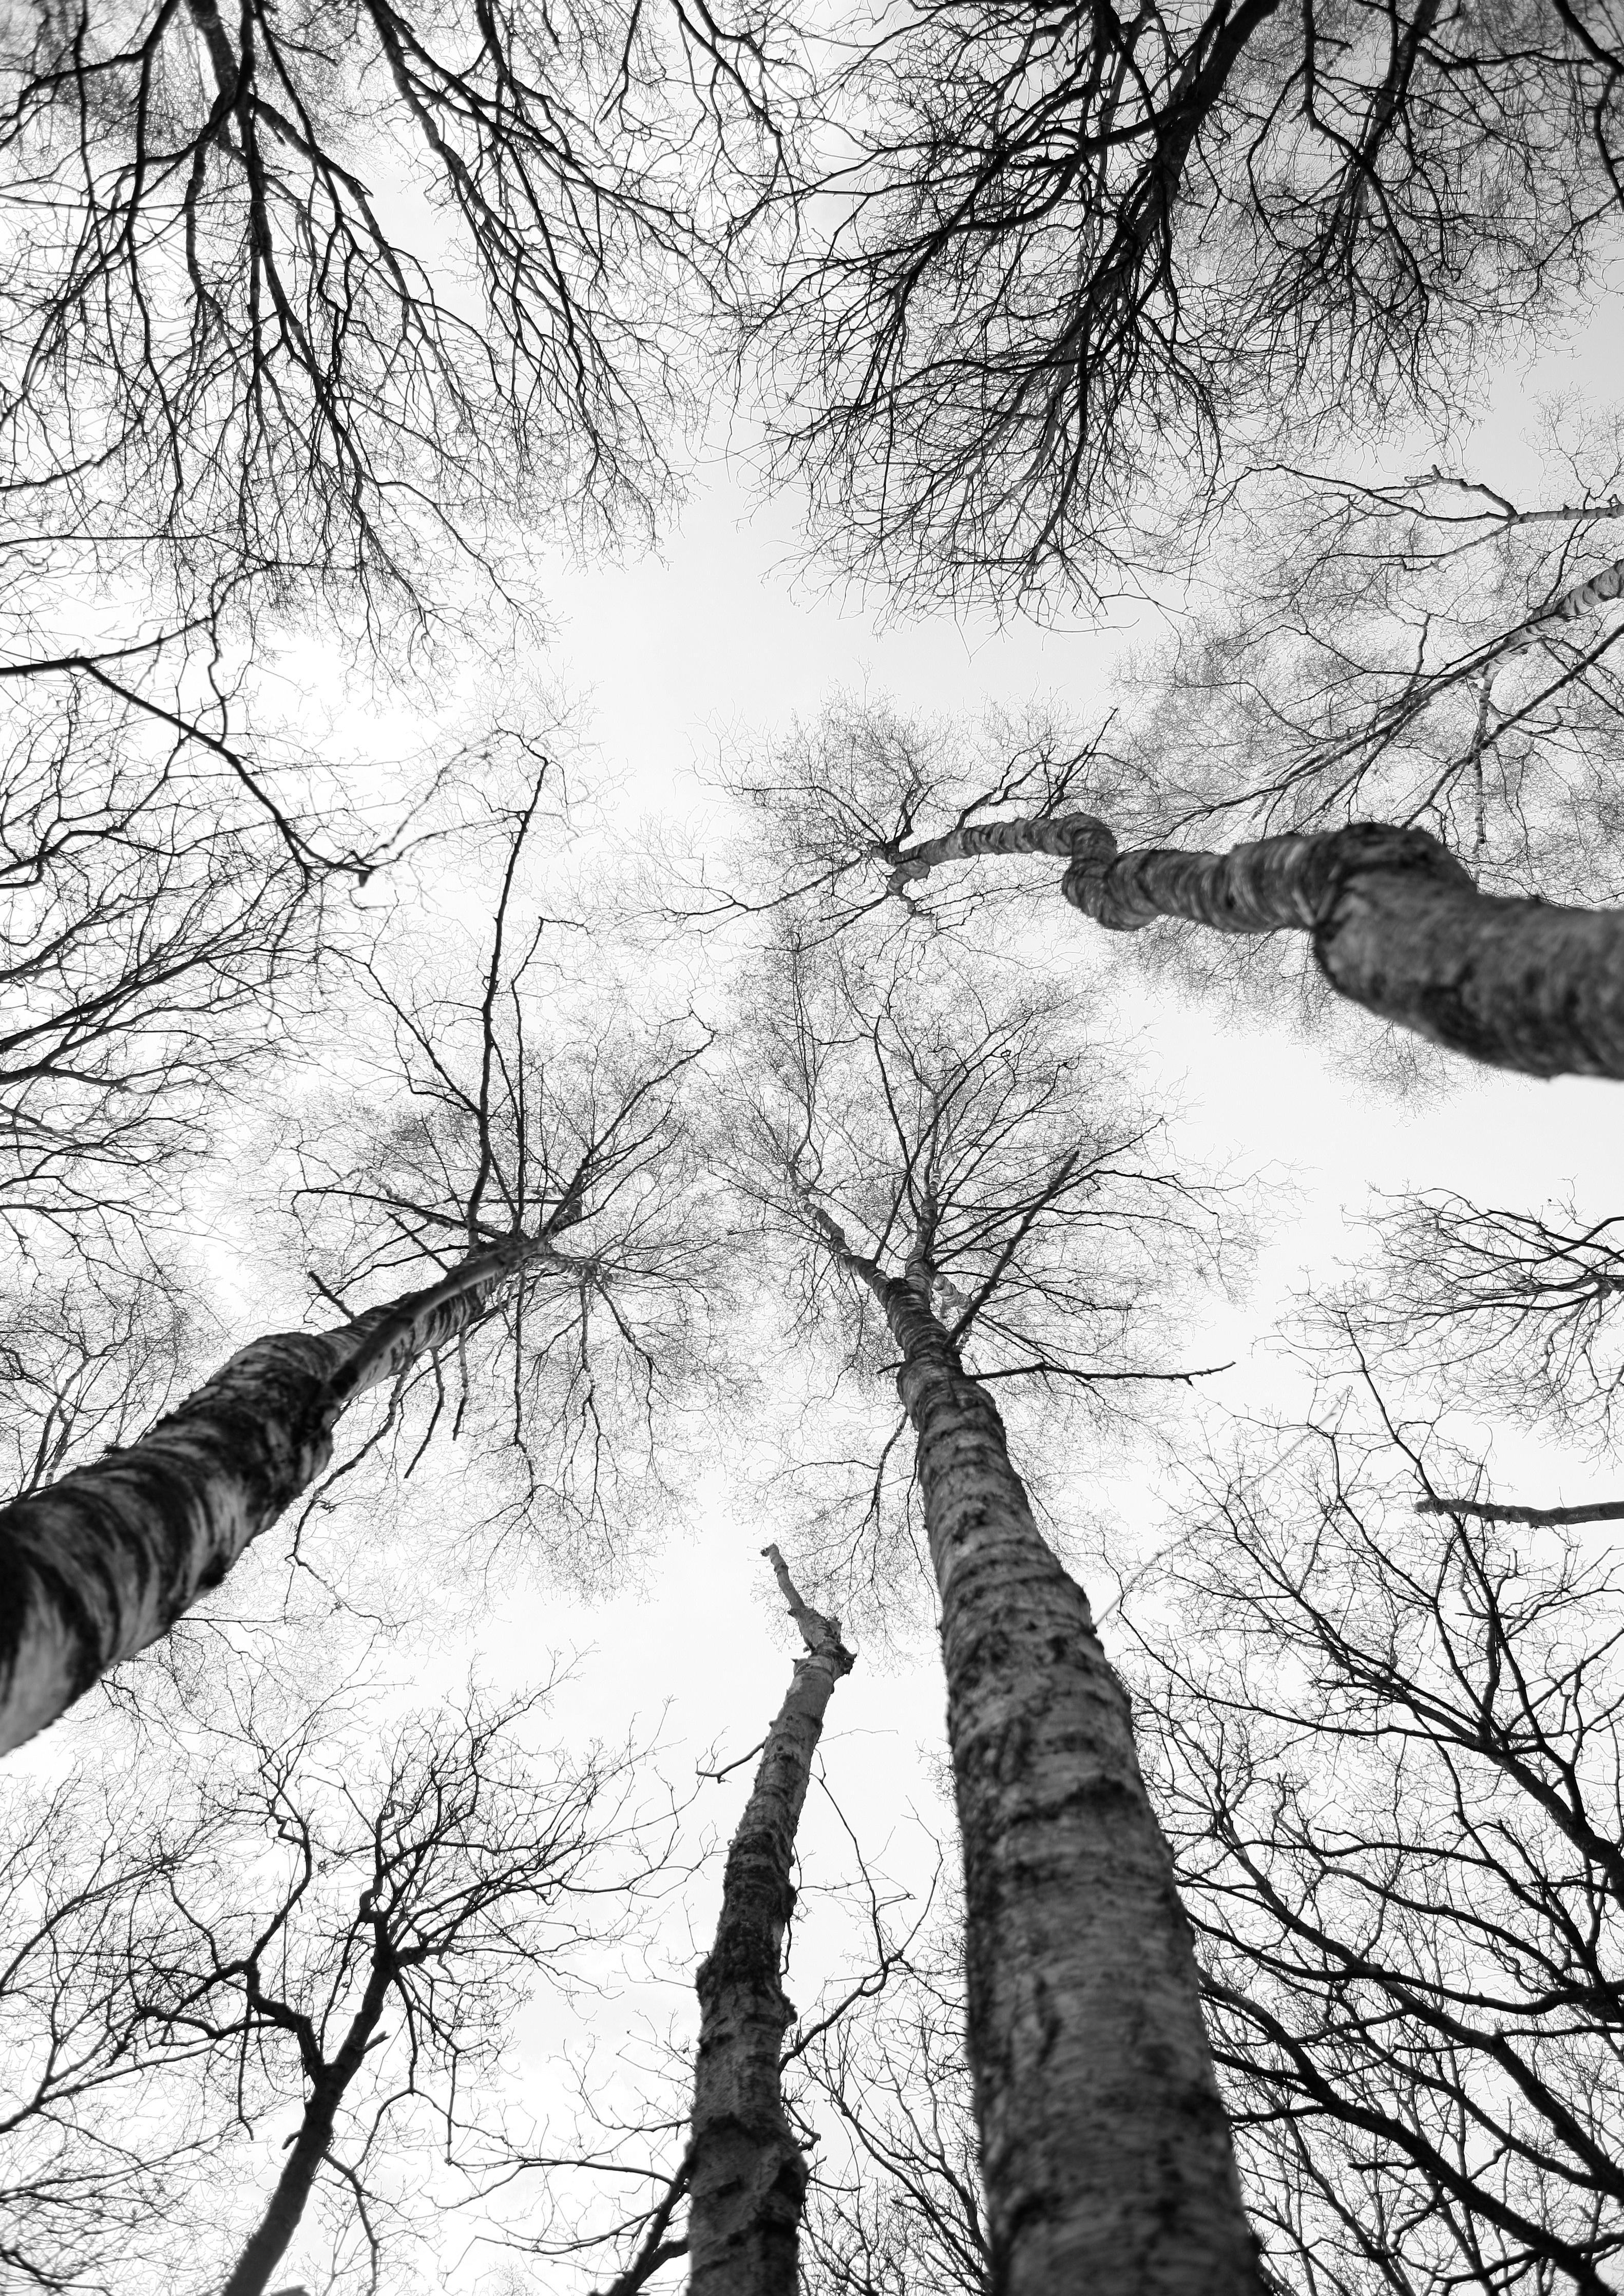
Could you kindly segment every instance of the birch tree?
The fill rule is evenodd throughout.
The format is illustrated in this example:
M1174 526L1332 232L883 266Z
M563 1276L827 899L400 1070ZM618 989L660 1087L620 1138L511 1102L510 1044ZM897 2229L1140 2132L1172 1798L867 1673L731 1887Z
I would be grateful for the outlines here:
M1262 838L1218 852L1149 846L1120 849L1111 826L1094 811L1075 809L1095 750L1086 746L1057 759L1047 740L956 787L933 789L916 742L840 739L793 736L768 772L739 776L768 820L783 863L765 898L807 902L823 927L912 894L929 879L988 857L1047 856L1063 864L1059 890L1069 905L1107 930L1125 933L1169 918L1227 935L1305 934L1320 975L1338 996L1457 1053L1533 1075L1624 1075L1624 925L1617 910L1572 907L1484 893L1462 863L1426 830L1369 824ZM1015 809L1032 792L1046 800L1041 813Z
M1417 1477L1449 1485L1460 1470L1404 1428L1327 1394L1308 1427L1251 1428L1200 1478L1175 1545L1154 1566L1168 1603L1161 1621L1144 1616L1135 1702L1198 1948L1217 2054L1253 2214L1280 2284L1342 2296L1452 2287L1603 2290L1624 2238L1617 2000L1621 1835L1617 1559L1578 1533L1489 1528L1457 1512L1418 1518L1412 1505Z
M833 2005L800 2021L783 1986L791 1923L795 1915L799 1830L833 1688L856 1663L837 1621L806 1604L775 1544L764 1549L803 1644L785 1697L762 1741L740 1760L756 1760L750 1795L728 1844L715 1937L693 1979L701 2015L693 2047L668 2037L636 2074L635 2127L616 2126L594 2080L582 2078L578 2139L606 2138L595 2150L582 2149L569 2165L636 2182L647 2197L606 2230L595 2203L563 2234L510 2234L511 2243L549 2258L610 2257L604 2296L632 2296L679 2263L695 2289L748 2291L748 2296L791 2296L803 2284L798 2260L800 2226L808 2174L806 2120L784 2076L885 1972L865 1972ZM718 1783L741 1763L700 1775ZM882 1961L891 1949L876 1921Z
M781 1982L784 1940L795 1896L791 1877L796 1835L827 1707L835 1685L855 1662L841 1639L839 1621L811 1610L800 1596L775 1546L766 1549L805 1647L783 1704L769 1730L748 1803L730 1843L716 1939L695 1980L701 2012L696 2062L692 2140L687 2161L689 2285L696 2296L796 2296L800 2221L807 2179L807 2162L784 2112L779 2069L783 2038L795 2015Z
M1144 1120L1114 1106L1062 1007L996 1007L965 978L914 1004L920 984L810 976L792 960L759 1030L763 1083L748 1106L752 1161L738 1177L784 1250L810 1324L825 1327L853 1370L896 1369L940 1609L950 1744L965 1878L969 2028L995 2285L1034 2292L1096 2278L1148 2288L1253 2288L1257 2273L1201 2020L1193 1962L1166 1852L1139 1777L1128 1702L1101 1648L1087 1598L1039 1533L988 1382L1000 1374L1039 1382L1055 1436L1060 1397L1123 1373L1090 1344L1135 1318L1132 1300L1108 1296L1097 1324L1087 1303L1116 1289L1112 1246L1200 1252L1206 1210L1188 1185L1156 1171Z
M523 1060L509 1069L483 1029L512 991L500 909L487 965L470 988L475 1063L460 1079L439 1069L449 1128L442 1133L411 1111L412 1072L397 1070L400 1165L388 1187L363 1173L347 1191L349 1201L387 1214L342 1269L343 1283L390 1284L381 1300L354 1308L326 1283L341 1320L324 1330L279 1332L252 1341L144 1436L13 1503L0 1518L0 1710L8 1746L44 1726L111 1667L148 1645L228 1572L247 1547L324 1472L340 1419L372 1390L388 1397L427 1367L432 1386L442 1350L458 1350L492 1314L510 1314L509 1341L519 1347L527 1309L558 1297L558 1314L543 1304L531 1319L544 1362L565 1358L566 1441L594 1454L601 1436L593 1392L595 1314L630 1358L634 1382L653 1360L636 1327L638 1286L658 1313L681 1270L661 1250L694 1250L693 1229L672 1213L687 1179L681 1157L680 1086L696 1049L693 1032L651 1030L603 1054L577 1050L563 1062L570 1089L554 1099L554 1078ZM531 815L521 813L508 849L507 890Z
M1230 512L1201 570L1186 617L1128 668L1113 736L1142 820L1160 833L1218 825L1228 834L1334 826L1358 816L1427 828L1467 860L1490 890L1582 902L1616 898L1614 765L1621 734L1617 648L1624 622L1624 467L1616 418L1578 399L1546 406L1523 451L1469 438L1429 472L1358 480L1289 469Z
M94 1905L100 1929L39 1969L45 1923L25 1944L37 2033L12 2021L28 2093L17 2118L53 2207L19 2218L22 2265L42 2286L112 2286L144 2262L181 2286L262 2292L300 2241L343 2281L372 2286L390 2258L436 2242L444 2212L480 2194L510 2149L501 2056L516 2014L538 1988L594 1976L632 1931L672 1841L672 1823L632 1745L552 1754L536 1742L545 1692L398 1715L386 1750L375 1744L376 1724L332 1695L299 1716L277 1715L240 1672L206 1727L145 1751L148 1804L161 1780L168 1803L144 1820L127 1775L113 1833L79 1840L61 1876L37 1868L59 1935ZM80 1774L74 1789L92 1804L110 1799ZM280 2153L263 2141L293 2116ZM72 2063L83 2023L94 2045ZM134 2202L156 2213L152 2238Z

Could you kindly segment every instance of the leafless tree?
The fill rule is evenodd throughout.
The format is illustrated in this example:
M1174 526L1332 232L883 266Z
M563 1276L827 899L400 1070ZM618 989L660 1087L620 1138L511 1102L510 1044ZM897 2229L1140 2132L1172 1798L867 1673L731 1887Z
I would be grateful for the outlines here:
M1043 2290L1119 2276L1147 2288L1253 2288L1256 2272L1197 2006L1194 1969L1167 1857L1139 1779L1127 1702L1100 1646L1086 1596L1040 1536L989 1385L999 1374L1038 1385L1056 1440L1065 1397L1116 1376L1154 1377L1159 1367L1093 1351L1136 1324L1136 1300L1118 1287L1137 1250L1202 1257L1208 1211L1195 1190L1155 1171L1144 1120L1111 1104L1103 1048L1091 1062L1055 1005L993 1007L972 979L870 985L829 964L818 976L801 955L776 989L757 987L759 1082L742 1116L751 1160L737 1175L782 1250L808 1334L822 1324L853 1375L896 1370L905 1418L883 1446L875 1505L888 1513L883 1462L911 1427L926 1540L940 1602L949 1732L965 1877L969 2025L995 2280L1013 2289Z
M375 1440L385 1472L406 1471L439 1430L478 1461L491 1504L480 1534L488 1550L504 1527L590 1577L627 1539L634 1510L648 1514L677 1505L683 1403L716 1355L709 1328L726 1293L716 1227L692 1138L688 1091L709 1034L681 1004L669 1020L615 971L614 952L570 906L551 906L545 864L552 779L544 765L501 840L494 888L480 874L477 930L449 915L428 931L420 908L366 965L367 1012L351 1014L333 1053L334 1086L290 1127L297 1249L309 1281L335 1306L441 1273L553 1219L557 1249L535 1259L454 1351L420 1362L398 1380Z
M15 1245L38 1247L43 1231L92 1254L129 1257L129 1227L172 1207L176 1183L203 1150L223 1095L273 1047L279 1029L309 1004L317 950L346 937L326 872L289 848L274 820L239 789L236 796L135 732L119 708L51 709L37 693L14 713L0 787L0 882L6 905L0 940L0 1222Z
M50 2292L106 2287L141 2263L174 2263L163 2234L166 2201L209 2153L207 2137L181 2112L164 2112L139 2046L139 2018L129 1990L131 1952L184 1849L168 1823L168 1784L149 1771L139 1781L76 1770L51 1786L9 1781L0 1808L0 2259L11 2284Z
M844 2152L823 2151L808 2192L806 2221L807 2284L813 2296L988 2296L990 2267L976 2148L971 2076L964 2053L965 2002L958 1941L934 1933L913 1944L876 1995L825 2030L808 2062L814 2095L845 2140Z
M164 1406L196 1358L195 1318L174 1271L149 1267L138 1277L63 1278L47 1263L34 1263L34 1285L11 1300L0 1318L0 1480L20 1496L46 1485L68 1465L130 1439Z
M1204 564L1192 611L1166 644L1150 648L1126 680L1118 742L1141 786L1135 811L1153 838L1217 824L1232 835L1327 827L1360 816L1425 828L1467 857L1489 890L1584 902L1617 898L1615 765L1624 724L1616 659L1624 580L1624 462L1617 424L1568 402L1546 411L1529 492L1471 455L1414 477L1355 483L1291 470L1231 515Z
M205 622L311 600L415 601L428 552L480 559L511 513L570 502L611 519L658 495L665 478L661 415L680 390L672 298L701 313L712 267L773 144L763 130L764 22L684 6L402 10L383 0L349 15L310 0L292 15L256 6L226 16L209 0L124 13L85 3L14 16L6 35L0 130L13 250L0 283L6 348L0 407L11 544L49 587L67 571L149 579Z
M1329 1398L1308 1428L1254 1431L1204 1480L1178 1542L1154 1567L1169 1604L1160 1628L1138 1610L1145 1655L1135 1672L1136 1710L1198 1945L1216 2054L1234 2119L1247 2189L1277 2285L1321 2296L1606 2287L1624 2236L1618 1956L1624 1898L1620 1587L1615 1558L1557 1531L1513 1532L1413 1512L1415 1482L1456 1476L1404 1431Z
M271 1717L241 1681L234 1700L172 1760L160 1856L79 1838L94 1857L65 1901L78 1915L100 1885L112 1911L89 1952L64 1952L35 1990L52 2017L49 2101L80 2183L43 2232L37 2276L44 2285L111 2286L131 2258L103 2254L108 2283L57 2270L120 2194L111 2163L152 2205L153 2183L168 2176L168 2216L191 2231L191 2255L169 2259L176 2284L262 2292L319 2199L332 2257L371 2285L391 2243L426 2227L412 2196L435 2182L435 2210L477 2194L509 2141L501 2097L501 2058L515 2013L540 1983L592 1977L632 1923L672 1844L672 1825L632 1747L548 1755L534 1742L545 1693L498 1701L471 1692L460 1708L400 1715L385 1751L368 1721L332 1698L291 1721ZM100 2011L117 2043L99 2085L57 2070L82 2021ZM192 2134L214 2196L206 2218L184 2159L143 2166L142 2149L179 2128ZM246 2150L291 2109L295 2121L269 2193ZM29 2098L24 2128L41 2135L41 2105ZM131 2107L143 2085L157 2094L142 2118ZM164 1766L147 1748L148 1793Z
M587 1033L553 1066L521 1055L526 1025L504 970L503 908L485 980L472 996L473 1064L457 1076L449 1043L441 1055L431 1032L413 1038L409 1007L398 1006L407 1060L395 1073L394 1167L331 1183L330 1193L362 1220L343 1286L416 1276L412 1287L357 1311L327 1283L346 1320L330 1330L258 1338L138 1440L13 1503L0 1518L4 1743L14 1744L52 1718L118 1660L145 1647L228 1571L248 1544L315 1483L331 1459L333 1430L355 1399L374 1388L395 1398L426 1367L434 1400L445 1395L440 1351L459 1349L490 1315L505 1316L514 1406L522 1421L526 1377L562 1415L563 1455L580 1447L590 1495L602 1434L595 1388L594 1319L610 1331L609 1350L644 1396L650 1355L620 1299L643 1290L658 1317L677 1281L660 1254L696 1249L671 1206L685 1184L677 1099L697 1042L667 1029L603 1043L603 1009L581 1016ZM531 814L521 812L509 847L508 890ZM433 1087L426 1116L409 1111L419 1075Z
M790 865L766 890L759 906L810 900L821 923L909 893L937 873L988 856L1049 855L1065 864L1060 889L1068 903L1111 931L1136 931L1164 917L1231 935L1307 934L1319 972L1340 996L1461 1054L1528 1073L1624 1075L1624 919L1618 911L1572 908L1482 894L1466 868L1426 831L1377 824L1273 836L1215 852L1155 847L1120 849L1114 832L1094 810L1065 810L1064 800L1086 783L1096 747L1057 745L1051 736L1023 742L1013 760L994 760L977 783L937 791L920 769L928 750L917 742L825 743L794 737L772 775L745 783L772 819L772 839ZM922 835L920 817L939 796L946 826ZM1011 811L1036 797L1043 812Z
M1473 1205L1454 1190L1434 1189L1378 1200L1366 1222L1375 1250L1333 1315L1336 1330L1353 1338L1370 1363L1409 1385L1447 1383L1490 1419L1538 1426L1604 1447L1611 1439L1621 1379L1616 1297L1624 1291L1624 1249L1616 1216L1589 1220L1568 1200L1530 1211Z
M794 1872L798 1831L831 1695L855 1660L841 1641L839 1622L808 1608L796 1588L775 1546L766 1549L804 1644L787 1695L759 1748L750 1795L729 1844L716 1937L695 1977L701 2019L693 2076L693 2108L679 2162L641 2213L616 2234L571 2243L578 2248L625 2243L628 2229L636 2246L604 2296L635 2296L672 2261L687 2259L690 2287L714 2296L796 2296L800 2224L808 2177L808 2161L787 2111L783 2085L785 2036L796 2015L782 1983L786 1936L795 1905Z
M730 1844L716 1939L695 1980L702 2011L696 2061L693 2132L686 2166L690 2285L696 2296L796 2296L800 2224L808 2167L783 2110L780 2063L783 2036L795 2016L782 1983L783 1942L794 1899L791 1874L795 1840L830 1696L854 1660L841 1642L839 1621L811 1610L800 1596L775 1546L767 1549L805 1646L786 1699L768 1733L748 1803Z
M1314 436L1456 406L1478 356L1576 283L1618 207L1620 36L1610 17L1538 0L1493 23L1449 17L1429 1L1382 15L1357 4L1288 19L1275 0L1108 18L1070 4L1032 16L999 0L916 0L900 12L863 12L842 27L821 102L827 129L810 230L794 243L760 324L779 401L783 460L812 481L824 538L846 562L929 598L975 590L1038 598L1134 577L1157 548L1188 549L1188 522L1218 480L1295 430Z

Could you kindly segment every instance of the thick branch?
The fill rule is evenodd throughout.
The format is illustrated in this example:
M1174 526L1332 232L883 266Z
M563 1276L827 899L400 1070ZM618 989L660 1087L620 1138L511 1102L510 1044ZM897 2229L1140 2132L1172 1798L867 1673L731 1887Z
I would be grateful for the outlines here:
M1431 1496L1416 1502L1415 1512L1420 1514L1444 1514L1469 1517L1485 1521L1556 1526L1624 1519L1624 1501L1598 1502L1571 1506L1541 1507Z
M1624 594L1624 558L1612 562L1590 577L1567 589L1523 624L1503 650L1503 659L1529 649L1550 633L1553 622L1573 622Z

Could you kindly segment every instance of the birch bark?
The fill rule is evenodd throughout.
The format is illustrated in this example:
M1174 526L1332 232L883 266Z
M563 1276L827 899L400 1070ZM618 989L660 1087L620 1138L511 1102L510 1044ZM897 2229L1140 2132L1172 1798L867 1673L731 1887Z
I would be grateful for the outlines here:
M1087 1598L1039 1536L993 1401L970 1374L931 1305L923 1267L897 1279L853 1250L826 1213L819 1220L846 1267L874 1292L901 1355L898 1390L915 1431L927 1531L940 1596L950 1743L964 1865L969 2039L987 2192L994 2296L1259 2296L1261 2282L1204 2029L1190 1934L1174 1888L1170 1860L1139 1775L1127 1696L1099 1645Z
M1467 870L1426 832L1374 824L1256 840L1221 854L1149 848L1120 852L1103 822L1081 815L1052 820L974 825L891 854L893 890L923 877L941 863L988 853L1043 852L1067 856L1064 898L1095 922L1112 931L1135 931L1165 916L1236 933L1308 932L1321 972L1341 996L1439 1044L1485 1062L1541 1077L1569 1073L1624 1078L1624 911L1584 909L1481 894Z
M796 2296L798 2237L808 2168L783 2107L780 2067L783 2037L795 2014L781 1984L783 1942L794 1899L791 1876L796 1833L829 1699L854 1660L841 1642L839 1622L810 1610L798 1595L775 1546L767 1554L807 1646L766 1742L749 1801L729 1848L717 1938L695 1980L701 2008L689 2167L688 2242L693 2296Z
M373 1308L333 1332L272 1334L250 1343L145 1435L0 1511L0 1753L11 1750L49 1724L112 1666L158 1640L201 1595L221 1582L245 1549L327 1465L334 1425L354 1398L468 1328L501 1286L528 1263L554 1255L550 1238L505 1244L471 1257L440 1283Z

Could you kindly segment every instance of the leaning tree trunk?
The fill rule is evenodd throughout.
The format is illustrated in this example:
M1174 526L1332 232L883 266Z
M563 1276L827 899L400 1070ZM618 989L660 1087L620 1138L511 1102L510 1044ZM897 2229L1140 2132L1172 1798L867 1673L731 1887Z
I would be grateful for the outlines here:
M1108 929L1129 931L1166 917L1249 935L1291 929L1308 933L1320 972L1341 996L1451 1050L1539 1078L1571 1073L1624 1078L1624 911L1575 908L1482 894L1465 868L1426 832L1374 824L1247 842L1222 854L1148 848L1120 853L1109 827L1089 815L1060 818L978 824L889 853L895 890L945 863L981 854L1046 852L1069 860L1062 889L1070 903Z
M783 2112L780 2072L783 2038L794 2014L781 1981L783 1942L795 1898L791 1878L796 1833L829 1699L854 1660L841 1642L839 1622L811 1611L799 1597L775 1546L767 1554L808 1649L795 1667L791 1686L767 1736L749 1801L729 1848L718 1936L695 1980L701 2009L691 2144L688 2158L690 2287L695 2296L796 2296L799 2231L808 2165Z
M264 2215L249 2239L222 2292L222 2296L265 2296L272 2276L296 2233L320 2169L332 2151L338 2096L314 2093Z
M853 1260L882 1302L902 1358L898 1389L915 1430L929 1543L939 1587L949 1733L965 1878L969 2046L980 2130L996 2296L1256 2296L1261 2284L1204 2028L1191 1938L1136 1760L1128 1699L1096 1637L1087 1598L1039 1536L995 1405L969 1374L918 1285Z
M223 2290L222 2296L265 2296L271 2277L296 2234L320 2170L332 2153L339 2107L378 2037L396 1968L385 1920L371 1908L371 1891L361 1901L373 1932L371 1966L361 2000L333 2059L322 2062L310 2027L301 2019L301 2046L308 2045L309 2088L300 2122L261 2220L249 2237Z
M145 1435L0 1511L0 1752L11 1750L52 1721L113 1665L158 1640L201 1595L220 1583L248 1546L321 1473L331 1456L332 1427L355 1397L469 1326L496 1291L529 1260L550 1253L548 1242L510 1244L472 1257L440 1283L388 1302L332 1332L273 1334L252 1342Z

